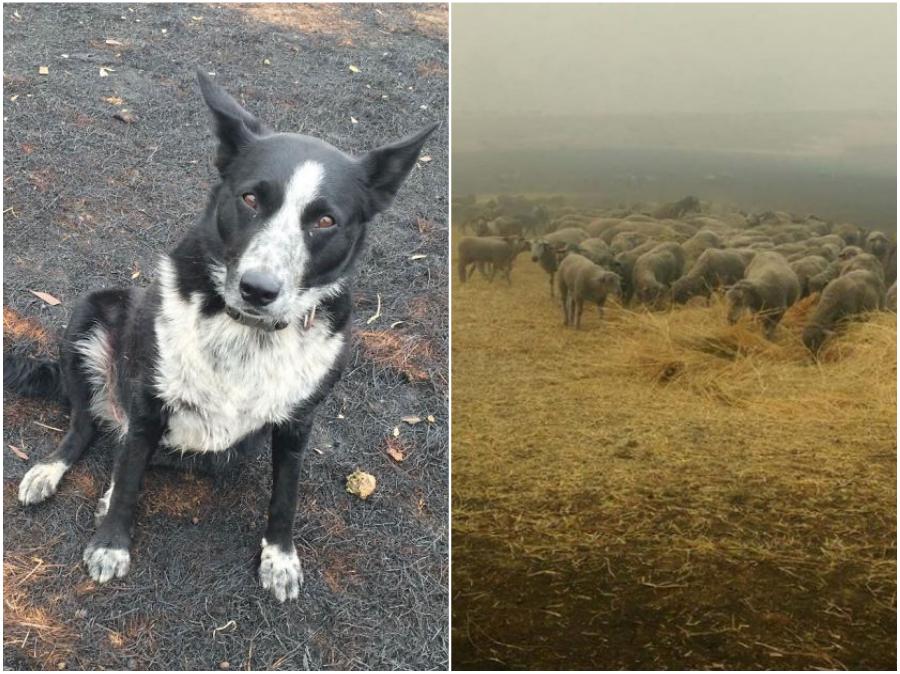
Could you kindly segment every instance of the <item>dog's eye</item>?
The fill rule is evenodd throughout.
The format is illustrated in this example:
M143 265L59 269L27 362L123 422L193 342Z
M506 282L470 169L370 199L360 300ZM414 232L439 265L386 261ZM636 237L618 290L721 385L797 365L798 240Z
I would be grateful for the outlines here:
M256 210L258 206L258 202L257 198L254 194L250 193L246 193L242 195L243 202L252 209Z
M327 215L320 218L316 223L315 227L321 229L326 229L331 227L335 225L334 219L330 216Z

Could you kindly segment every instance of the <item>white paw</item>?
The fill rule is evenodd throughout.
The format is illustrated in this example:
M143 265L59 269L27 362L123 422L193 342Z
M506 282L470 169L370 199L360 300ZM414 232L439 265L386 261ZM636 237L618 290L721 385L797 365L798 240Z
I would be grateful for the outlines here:
M126 549L100 546L90 543L84 553L83 558L91 578L99 583L105 583L114 578L123 578L127 573L130 566L130 552Z
M54 461L47 463L42 462L35 465L27 472L20 483L18 497L20 502L25 505L40 503L56 492L59 483L68 468L63 461Z
M262 552L259 573L259 577L262 587L271 591L279 602L283 602L287 599L296 599L299 595L299 589L303 582L303 575L300 562L293 544L287 554L276 545L268 543L264 537L262 541Z

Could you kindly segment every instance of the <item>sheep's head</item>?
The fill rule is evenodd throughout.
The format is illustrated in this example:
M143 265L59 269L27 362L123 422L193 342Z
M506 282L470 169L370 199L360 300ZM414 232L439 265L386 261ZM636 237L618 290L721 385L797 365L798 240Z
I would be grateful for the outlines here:
M833 332L828 330L817 324L811 323L804 329L802 337L804 344L807 347L814 357L817 357L820 350L825 341Z
M671 288L672 298L673 302L680 304L684 304L699 291L702 282L700 279L688 276L684 276L674 282Z
M736 323L745 309L755 309L758 305L758 296L755 288L752 283L742 279L730 287L726 293L726 298L729 304L728 317L728 321L731 325Z

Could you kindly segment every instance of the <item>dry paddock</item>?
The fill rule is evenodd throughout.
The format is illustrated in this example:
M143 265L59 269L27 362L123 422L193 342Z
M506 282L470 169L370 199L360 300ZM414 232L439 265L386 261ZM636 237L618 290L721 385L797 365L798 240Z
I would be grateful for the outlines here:
M580 333L562 327L562 311L550 298L545 274L523 253L513 269L513 284L452 280L453 446L453 664L455 668L738 669L894 669L896 650L896 315L882 312L852 326L828 347L820 364L813 364L799 339L811 305L808 300L792 309L770 344L749 321L728 327L721 301L657 313L609 307L602 322L590 305Z
M344 378L322 406L302 474L295 540L307 579L299 601L280 605L258 586L253 567L266 517L271 469L267 454L218 479L154 470L148 474L135 531L132 568L127 578L99 586L89 580L79 559L93 531L93 510L108 481L114 444L109 438L95 445L48 503L25 509L16 502L17 484L28 467L52 450L67 422L58 405L4 396L4 665L6 669L286 669L442 669L448 660L447 211L447 7L439 5L45 5L4 5L4 332L7 340L42 339L41 325L52 343L78 296L89 290L116 285L146 286L154 277L159 254L172 247L200 213L216 176L210 119L196 84L195 67L217 72L217 80L275 129L308 132L356 154L437 121L444 123L424 147L431 161L418 163L390 211L375 221L357 273L352 359ZM377 476L379 488L365 503L345 492L345 477L359 467ZM62 302L51 307L28 291L48 291ZM113 117L124 108L133 116L130 124ZM424 419L413 426L400 420L410 414ZM404 452L400 463L386 453L390 448Z

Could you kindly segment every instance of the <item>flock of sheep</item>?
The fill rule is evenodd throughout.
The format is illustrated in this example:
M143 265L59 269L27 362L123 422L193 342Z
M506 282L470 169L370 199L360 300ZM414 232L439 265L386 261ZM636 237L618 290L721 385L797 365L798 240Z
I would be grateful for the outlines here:
M566 325L579 328L584 301L596 304L600 313L609 294L618 296L624 306L637 303L656 309L724 290L728 306L728 320L734 324L746 310L757 316L767 337L771 339L785 311L800 299L819 292L819 299L803 333L803 341L814 355L842 321L884 308L896 311L896 239L878 231L868 231L856 225L831 223L814 216L798 216L782 212L709 214L695 197L688 197L649 213L620 211L585 213L562 207L555 214L543 206L526 206L513 200L518 214L497 214L504 209L493 201L485 211L472 203L464 204L464 229L473 228L475 236L464 236L458 243L458 273L462 283L477 269L492 282L498 273L510 284L512 267L519 254L530 250L532 260L548 273L551 297L559 295Z

